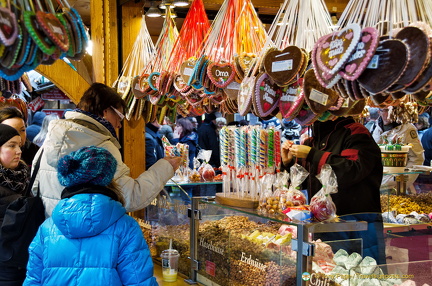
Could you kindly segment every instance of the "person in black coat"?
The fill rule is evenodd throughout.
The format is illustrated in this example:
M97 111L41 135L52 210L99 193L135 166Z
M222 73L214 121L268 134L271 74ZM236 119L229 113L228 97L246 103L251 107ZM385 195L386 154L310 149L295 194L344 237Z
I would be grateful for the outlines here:
M210 114L206 114L204 121L198 129L197 134L198 132L198 142L201 149L208 150L212 150L211 158L208 163L213 167L220 168L220 152L219 137L217 133L216 119L216 115L213 113Z
M380 199L380 189L383 173L383 169L380 150L368 130L361 123L356 123L352 117L341 117L333 121L315 122L312 127L312 137L306 139L304 145L296 145L291 141L285 141L282 147L282 161L285 168L289 168L294 162L293 157L298 158L298 163L303 165L308 170L310 174L305 182L308 192L309 199L321 189L322 185L316 177L324 164L329 164L336 174L339 191L331 196L336 206L336 212L339 217L347 220L368 221L368 230L360 232L347 232L316 234L314 238L320 238L325 241L355 239L361 238L363 242L363 254L375 258L379 264L385 263L385 259Z
M164 157L164 150L162 142L160 135L158 132L160 125L156 120L153 122L147 123L145 128L146 152L146 169L148 169L160 159Z
M21 144L21 138L19 132L14 128L5 124L0 124L0 228L2 225L8 205L24 194L29 183L30 175L30 171L26 163L20 160L22 153L20 146ZM2 248L0 255L0 285L15 286L22 285L26 274L26 264L16 262L21 258L14 254L4 253ZM0 239L1 246L6 245L4 238L10 234L10 229L2 228Z

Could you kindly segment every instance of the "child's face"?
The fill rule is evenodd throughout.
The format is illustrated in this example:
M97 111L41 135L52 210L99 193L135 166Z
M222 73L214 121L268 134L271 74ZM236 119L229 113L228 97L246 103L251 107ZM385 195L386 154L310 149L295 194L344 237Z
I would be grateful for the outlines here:
M0 147L0 162L2 166L8 169L15 169L18 167L21 157L22 152L20 147L21 143L21 137L17 135L12 138L1 146Z

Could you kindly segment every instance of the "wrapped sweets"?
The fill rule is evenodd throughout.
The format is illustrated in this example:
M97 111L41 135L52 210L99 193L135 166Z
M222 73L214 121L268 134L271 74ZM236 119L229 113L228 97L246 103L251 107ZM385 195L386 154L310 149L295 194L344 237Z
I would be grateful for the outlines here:
M274 128L270 128L267 132L267 166L269 170L269 172L272 172L274 169L274 163L275 159L274 154L275 145L274 138Z
M295 163L290 169L290 180L291 182L289 190L287 194L287 201L288 201L294 206L306 205L306 196L299 190L301 185L305 179L306 179L309 174L309 172L299 164Z
M319 175L317 177L321 183L322 187L312 198L310 204L310 210L317 221L323 221L327 220L332 219L336 216L336 207L330 195L337 192L337 181L336 176L330 165L324 164Z

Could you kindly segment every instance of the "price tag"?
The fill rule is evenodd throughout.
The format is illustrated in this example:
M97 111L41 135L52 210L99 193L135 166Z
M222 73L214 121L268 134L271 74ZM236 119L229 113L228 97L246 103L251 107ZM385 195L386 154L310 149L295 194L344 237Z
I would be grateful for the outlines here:
M283 71L292 70L293 66L293 59L289 59L289 60L278 61L276 62L272 62L272 72L278 72Z
M319 91L315 89L312 89L310 94L309 99L314 101L324 106L326 106L328 101L328 95Z

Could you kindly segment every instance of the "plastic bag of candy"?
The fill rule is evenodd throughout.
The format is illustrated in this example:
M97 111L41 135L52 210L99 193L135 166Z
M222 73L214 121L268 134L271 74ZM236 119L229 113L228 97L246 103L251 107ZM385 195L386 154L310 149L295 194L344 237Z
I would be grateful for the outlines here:
M306 196L300 191L301 185L305 179L306 179L309 174L309 172L304 168L300 165L296 163L290 169L290 181L291 183L289 189L287 199L288 197L288 201L290 201L293 206L298 206L307 204L306 203Z
M310 210L314 216L315 220L320 221L330 220L336 217L336 207L330 195L330 194L337 193L337 179L335 174L330 165L324 164L319 175L317 175L318 180L322 183L322 187L312 198L310 204Z

